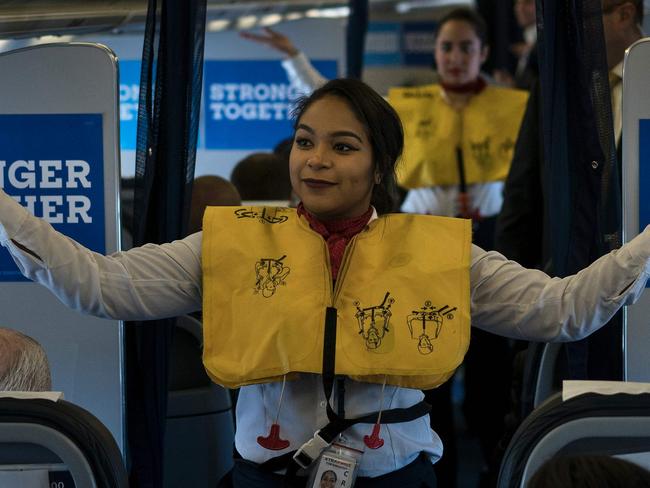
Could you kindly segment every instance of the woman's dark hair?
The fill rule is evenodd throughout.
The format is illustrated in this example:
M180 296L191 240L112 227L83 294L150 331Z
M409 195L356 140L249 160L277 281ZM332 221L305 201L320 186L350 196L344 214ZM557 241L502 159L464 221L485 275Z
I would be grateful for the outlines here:
M618 488L633 487L646 488L650 487L650 472L635 464L618 458L602 455L582 455L578 456L557 457L550 459L536 472L527 484L527 488L551 488L560 487L583 488Z
M472 27L480 41L482 47L487 46L487 24L480 14L471 8L461 7L450 11L441 18L438 23L437 32L439 32L445 23L452 21L463 21L467 23Z
M371 203L379 214L387 213L395 210L397 190L395 167L403 149L404 139L402 124L397 113L381 96L365 83L355 79L336 79L328 82L316 90L309 96L299 98L292 113L295 121L294 125L295 129L306 110L315 102L327 96L335 96L346 102L357 118L366 128L372 148L375 168L380 175L380 183L373 185Z

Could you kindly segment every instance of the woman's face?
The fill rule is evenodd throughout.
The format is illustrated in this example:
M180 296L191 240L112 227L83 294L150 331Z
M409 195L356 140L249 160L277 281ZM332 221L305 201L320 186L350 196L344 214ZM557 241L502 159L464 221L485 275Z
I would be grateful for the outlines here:
M370 205L372 190L376 180L373 161L372 147L365 126L360 122L344 100L334 96L326 96L311 105L303 114L298 122L290 157L290 171L291 183L294 191L303 203L306 209L322 220L327 220L358 217L368 210Z
M332 471L327 471L322 475L320 483L320 488L334 488L336 485L336 476L334 472Z
M486 59L488 51L487 47L483 46L472 25L462 20L450 20L442 25L437 34L434 52L438 72L441 79L445 84L458 85L473 82L478 78L481 66Z

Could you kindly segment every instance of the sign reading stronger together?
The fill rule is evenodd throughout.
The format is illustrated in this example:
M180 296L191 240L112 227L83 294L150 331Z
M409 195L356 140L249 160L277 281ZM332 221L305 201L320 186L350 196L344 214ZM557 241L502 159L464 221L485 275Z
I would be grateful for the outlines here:
M49 222L58 230L93 250L103 253L105 249L105 231L102 120L101 114L12 114L0 116L0 185L6 193L28 209L33 214ZM20 281L24 279L6 250L0 247L0 281Z
M285 71L278 60L257 60L255 61L206 61L205 66L204 102L205 124L205 149L269 149L292 134L291 112L295 99L304 94L298 86L290 84ZM337 73L336 61L321 61L317 60L312 63L320 73L328 79L336 77Z

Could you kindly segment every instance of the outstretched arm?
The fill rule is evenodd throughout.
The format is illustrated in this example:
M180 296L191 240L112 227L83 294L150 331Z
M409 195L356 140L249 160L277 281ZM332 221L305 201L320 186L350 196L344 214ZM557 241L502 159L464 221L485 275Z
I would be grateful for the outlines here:
M66 305L81 312L97 316L128 320L161 318L179 315L201 309L201 234L195 234L183 240L161 245L148 245L125 252L106 256L93 252L55 230L46 221L34 217L24 208L0 190L0 242L11 254L22 273L27 277L46 286Z
M297 86L299 91L303 94L308 95L316 89L326 83L328 80L320 74L305 55L298 49L288 37L281 33L272 29L265 27L262 34L258 34L243 31L239 33L241 37L270 47L286 56L282 63L291 84Z
M540 270L527 269L495 252L485 252L474 245L472 251L471 288L472 325L508 337L547 342L557 342L578 340L594 332L607 322L622 306L634 303L641 294L650 275L650 226L638 236L621 248L603 256L575 275L564 278L551 278Z
M262 44L282 53L288 57L292 57L297 55L299 51L288 37L281 33L272 29L265 27L262 34L258 34L246 31L242 31L239 33L242 38Z

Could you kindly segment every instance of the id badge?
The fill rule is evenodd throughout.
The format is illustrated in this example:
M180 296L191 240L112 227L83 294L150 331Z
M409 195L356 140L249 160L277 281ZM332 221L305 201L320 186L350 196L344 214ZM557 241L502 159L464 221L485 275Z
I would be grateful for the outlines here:
M338 443L334 443L322 453L316 467L313 471L307 486L313 488L353 488L363 451L358 450Z

